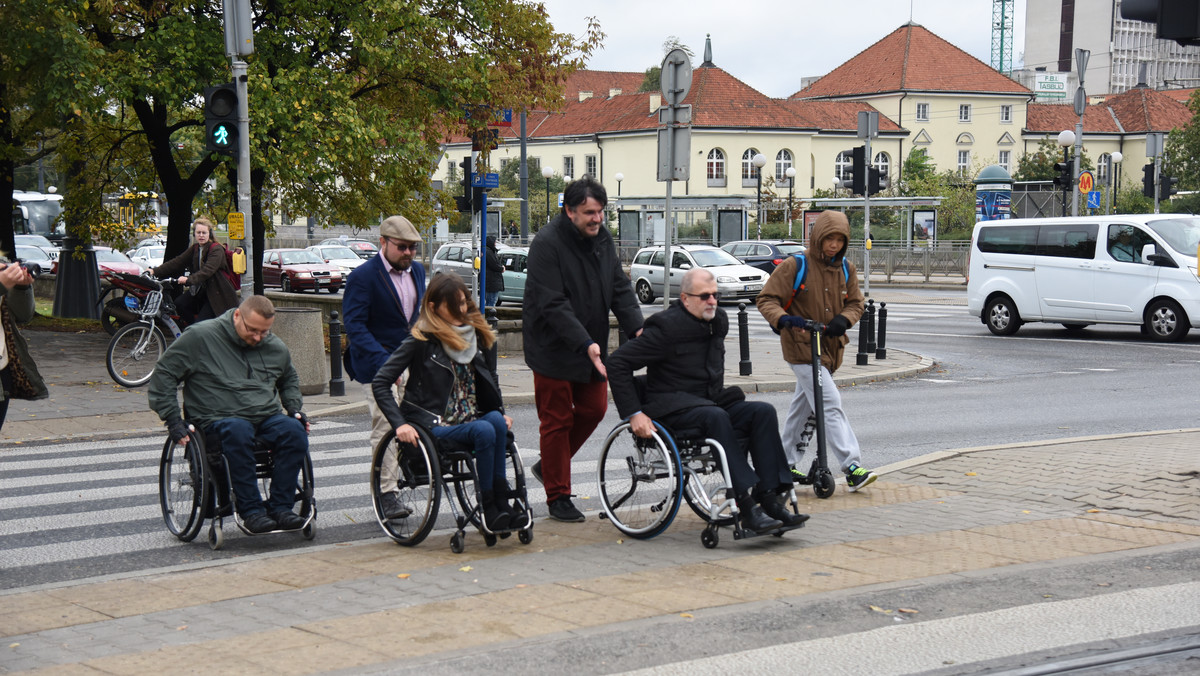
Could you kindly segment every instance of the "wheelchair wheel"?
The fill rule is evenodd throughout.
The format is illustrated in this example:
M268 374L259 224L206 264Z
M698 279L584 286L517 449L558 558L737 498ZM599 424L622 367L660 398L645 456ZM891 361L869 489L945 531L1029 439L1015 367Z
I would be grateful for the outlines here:
M391 435L385 436L378 445L373 455L370 475L370 484L373 504L377 520L387 535L402 546L415 546L426 538L436 522L441 496L440 472L431 437L422 428L417 428L419 441L416 445L402 444ZM382 494L380 487L381 467L386 456L394 457L399 465L400 474L398 482L394 487L402 504L406 505L412 512L406 518L389 520L384 516L381 504Z
M196 537L202 527L204 507L208 500L211 484L204 456L203 444L198 433L193 433L185 447L169 439L165 443L160 464L159 481L160 504L164 519L169 531L181 541L189 542Z
M598 481L602 506L609 520L626 535L641 539L652 538L667 528L677 513L683 492L679 456L674 444L660 426L652 438L642 439L633 434L631 426L626 422L617 426L607 437L598 464Z
M725 479L722 471L713 460L701 461L695 460L689 462L683 473L684 497L690 508L701 518L710 523L714 523L711 510L714 497L723 501L725 493ZM733 526L734 520L730 513L715 519L716 526Z
M155 368L165 349L165 339L161 331L154 325L142 321L122 326L111 339L107 349L106 364L111 377L119 384L125 387L136 387L146 384L153 374Z

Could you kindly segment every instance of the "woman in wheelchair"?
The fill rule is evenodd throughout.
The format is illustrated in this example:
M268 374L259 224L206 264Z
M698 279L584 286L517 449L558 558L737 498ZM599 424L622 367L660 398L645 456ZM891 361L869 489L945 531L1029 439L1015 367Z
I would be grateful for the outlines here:
M402 443L417 444L418 435L409 420L429 429L435 439L455 441L473 446L480 487L480 499L485 525L492 531L504 530L524 517L509 500L515 497L506 480L506 448L512 419L503 413L501 395L495 370L494 336L462 281L455 275L437 275L427 285L419 318L412 328L411 334L381 367L373 381L373 392L380 409ZM402 402L398 405L389 387L407 370L409 374Z

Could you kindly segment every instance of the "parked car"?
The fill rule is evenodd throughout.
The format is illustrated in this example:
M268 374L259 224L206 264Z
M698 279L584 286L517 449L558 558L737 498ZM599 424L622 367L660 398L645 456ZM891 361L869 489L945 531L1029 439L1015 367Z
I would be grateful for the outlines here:
M106 271L119 272L137 275L142 273L142 267L131 260L122 252L109 247L93 246L95 253L98 267L101 272Z
M475 255L471 242L452 242L442 245L438 250L432 262L432 275L450 273L459 275L468 288L472 288L475 269L474 265Z
M339 267L326 263L313 252L307 249L273 249L264 251L262 271L264 285L279 286L283 292L310 290L319 292L322 288L334 294L342 288L344 274Z
M349 247L341 245L315 245L308 247L308 251L313 251L317 256L327 263L341 268L344 274L348 274L352 270L366 262L367 259L359 257L357 253Z
M509 247L498 249L498 255L505 269L503 276L505 289L499 292L497 305L507 302L517 305L521 304L523 300L527 269L528 247Z
M49 273L53 268L54 262L42 248L35 246L18 244L15 248L16 250L16 258L22 261L26 268L32 276L36 277L43 273Z
M767 239L768 240L745 240L730 242L722 246L722 250L726 251L742 262L770 273L789 256L804 253L807 247L796 241Z
M41 235L20 234L14 236L15 244L38 247L44 251L51 260L57 260L60 252L60 248L48 239Z
M320 242L315 246L345 246L351 249L362 259L368 259L377 254L379 250L376 244L368 240L356 238L330 238Z
M670 273L671 295L676 295L683 276L687 270L699 267L707 269L715 276L721 300L754 299L770 275L759 269L743 264L729 253L718 248L705 245L680 245L672 247L672 263ZM663 294L663 246L642 248L636 255L630 269L631 283L640 302L648 305Z
M129 256L132 261L140 265L143 269L147 269L161 265L164 261L165 251L165 246L161 245L146 245L137 248Z
M1055 322L1074 332L1096 323L1140 325L1142 334L1158 342L1182 341L1191 328L1200 328L1200 286L1197 282L1197 249L1200 244L1200 218L1178 214L1146 215L1115 215L1065 218L1041 218L983 221L974 227L970 256L966 308L996 335L1013 335L1025 322Z

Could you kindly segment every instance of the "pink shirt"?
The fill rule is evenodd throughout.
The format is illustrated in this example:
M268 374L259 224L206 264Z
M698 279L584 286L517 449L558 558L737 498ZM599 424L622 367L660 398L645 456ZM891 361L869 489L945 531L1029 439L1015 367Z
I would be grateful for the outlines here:
M405 270L401 271L394 269L380 251L379 255L385 267L389 270L389 277L400 299L406 321L412 317L416 301L416 291L411 266Z

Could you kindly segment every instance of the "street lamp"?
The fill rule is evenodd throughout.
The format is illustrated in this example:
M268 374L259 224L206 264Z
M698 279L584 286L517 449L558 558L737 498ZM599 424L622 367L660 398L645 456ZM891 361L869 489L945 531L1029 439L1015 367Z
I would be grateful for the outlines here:
M550 221L550 210L549 203L550 199L549 186L550 178L554 175L554 170L549 166L547 165L542 167L541 173L545 179L546 205L546 225L548 225Z
M1070 165L1070 147L1074 145L1075 141L1075 133L1070 130L1064 130L1057 136L1057 143L1063 148L1064 156L1064 162ZM1067 216L1067 204L1069 200L1072 181L1066 181L1063 186L1063 197L1062 216Z
M624 178L623 173L617 172L614 177L618 184L618 199L621 194L621 184Z
M1123 158L1123 154L1119 150L1110 155L1107 176L1108 181L1107 200L1108 205L1106 209L1106 214L1111 214L1114 201L1113 194L1119 184L1117 180L1116 173Z
M756 169L757 181L757 217L758 239L761 239L762 229L762 211L761 198L762 176L762 168L766 162L765 155L758 153L753 156L751 162Z
M794 180L797 173L795 167L789 166L785 172L789 184L788 207L788 237L792 238L793 205L794 185Z

